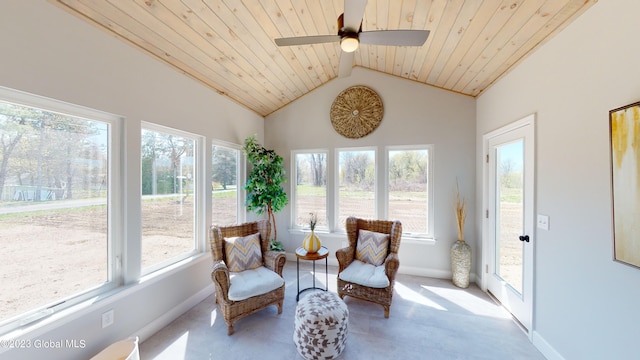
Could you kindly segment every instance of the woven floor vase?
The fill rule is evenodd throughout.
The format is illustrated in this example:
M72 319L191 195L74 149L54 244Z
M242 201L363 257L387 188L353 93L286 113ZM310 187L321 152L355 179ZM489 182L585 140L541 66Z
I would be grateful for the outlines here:
M469 286L469 282L471 263L471 247L464 241L458 240L452 245L450 253L451 253L452 281L455 286L462 288L466 288Z
M315 253L320 250L321 246L321 241L318 237L313 230L312 230L310 234L307 235L303 241L303 248L309 253Z
M308 295L299 301L295 314L293 340L298 352L306 360L318 359L334 359L340 356L346 345L349 311L344 301L340 299L338 295L330 292L318 291Z

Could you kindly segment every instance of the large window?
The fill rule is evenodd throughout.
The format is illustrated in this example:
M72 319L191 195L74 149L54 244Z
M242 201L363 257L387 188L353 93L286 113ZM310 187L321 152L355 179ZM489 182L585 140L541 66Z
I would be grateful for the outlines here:
M403 227L403 232L418 235L425 235L430 233L429 208L430 165L429 148L422 145L422 147L392 147L387 149L387 199L388 219L401 220Z
M292 182L294 187L293 226L299 228L309 227L310 213L316 213L318 221L316 225L319 228L327 228L327 151L312 151L310 152L296 152L293 154L294 164L295 181Z
M195 136L175 130L144 123L141 134L142 198L142 269L145 274L185 258L195 253L198 248L195 227L196 222L197 184L196 167L198 163L195 159L197 141Z
M239 183L241 183L241 177L239 173L240 166L239 165L241 159L240 154L241 150L215 144L212 147L212 167L211 180L212 202L212 223L218 225L226 225L235 224L240 222L238 211L239 196L240 192Z
M291 228L300 230L308 227L309 212L314 212L319 214L318 226L326 227L329 231L341 232L345 230L346 217L355 216L362 218L398 220L402 222L404 235L416 238L433 238L433 226L432 145L387 146L383 156L377 156L377 148L344 148L335 150L335 164L327 163L329 151L297 150L292 152L292 189L293 196Z
M376 218L376 151L372 149L341 149L337 151L338 163L337 181L338 187L338 221L337 228L341 229L345 229L346 218L350 216L357 216L363 218Z
M117 258L111 237L117 218L113 212L119 200L112 179L119 179L117 131L120 119L115 116L11 90L0 88L0 279L0 333L39 319L117 285L119 281L117 266L112 266Z

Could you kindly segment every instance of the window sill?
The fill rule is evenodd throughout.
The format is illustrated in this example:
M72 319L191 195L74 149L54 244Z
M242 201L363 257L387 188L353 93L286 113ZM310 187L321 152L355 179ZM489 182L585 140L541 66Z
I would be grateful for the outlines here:
M436 245L437 241L435 238L414 236L406 234L402 236L402 242L410 244L429 245ZM344 231L330 232L326 230L316 230L315 233L322 239L337 239L341 240L346 241L346 232ZM310 231L309 229L293 228L288 229L289 234L293 235L306 236Z

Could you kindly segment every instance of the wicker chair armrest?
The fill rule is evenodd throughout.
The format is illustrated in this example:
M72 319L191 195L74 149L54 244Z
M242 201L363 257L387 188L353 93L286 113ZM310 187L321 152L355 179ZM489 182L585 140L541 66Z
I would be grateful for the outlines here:
M275 272L282 277L283 270L286 262L286 256L284 252L273 251L267 250L269 251L264 252L264 259L265 267Z
M338 274L340 273L345 269L353 262L355 254L355 249L350 246L349 247L341 248L336 251L336 256L339 266Z
M230 283L229 271L224 261L220 260L214 262L212 270L211 277L216 289L217 296L222 296L226 302L228 299L228 294Z
M399 258L397 254L393 253L389 253L384 262L385 270L387 276L392 283L393 283L399 267Z

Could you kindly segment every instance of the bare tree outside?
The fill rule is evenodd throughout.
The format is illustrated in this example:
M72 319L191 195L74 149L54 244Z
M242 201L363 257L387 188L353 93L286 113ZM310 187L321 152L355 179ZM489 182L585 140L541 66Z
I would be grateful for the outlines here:
M313 186L326 186L326 153L321 153L313 154L313 153L308 155L309 157L311 174L313 175Z
M327 226L326 202L326 157L327 153L303 153L295 155L296 167L296 186L295 209L296 213L295 217L296 225L302 227L308 227L310 213L315 213L317 216L317 227L321 228Z
M241 152L238 150L216 145L212 145L212 169L211 180L212 202L212 220L213 224L222 225L229 225L237 223L237 218L238 188L237 183L238 161Z
M0 289L0 325L26 311L55 304L57 300L75 295L108 282L108 229L107 218L108 148L109 124L1 101L0 102L0 245L3 250L0 254L0 275L3 285Z
M389 198L388 212L390 220L400 220L403 225L403 231L409 233L424 234L428 233L428 169L429 155L427 149L419 149L413 150L407 149L389 151L389 186L388 190Z
M165 132L147 129L142 129L141 139L142 187L142 264L143 270L181 256L195 249L194 229L195 219L195 205L193 197L188 196L195 190L193 184L195 169L194 158L195 140L186 136L175 134L169 131ZM162 249L159 254L157 249Z
M512 177L515 165L515 161L511 158L503 158L500 162L500 170L501 178L500 176L501 185L506 188L512 188Z
M338 169L339 173L338 196L338 227L344 229L347 216L358 216L364 218L374 218L376 214L375 193L375 150L358 150L356 151L340 151L338 156L339 160Z

